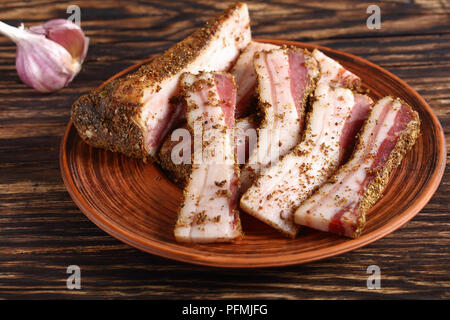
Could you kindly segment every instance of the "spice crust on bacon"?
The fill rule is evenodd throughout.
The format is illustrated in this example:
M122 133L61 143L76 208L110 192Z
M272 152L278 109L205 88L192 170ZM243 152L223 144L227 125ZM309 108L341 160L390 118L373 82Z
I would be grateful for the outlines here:
M182 72L215 71L228 70L241 51L251 41L250 26L247 6L243 3L237 3L216 18L209 21L205 27L199 29L189 37L170 48L162 55L156 57L133 73L110 82L102 88L82 96L73 104L71 117L75 126L83 140L92 146L123 153L128 156L154 159L164 136L175 126L184 111L168 102L178 90L178 80Z
M340 107L345 108L344 115L329 113L327 117L330 124L323 124L323 127L316 127L327 108L317 100L314 104L308 118L303 141L274 165L263 170L261 174L242 197L240 203L243 210L270 225L288 236L293 237L297 234L299 227L294 224L294 212L297 207L312 194L312 192L332 175L339 165L339 159L343 158L341 154L348 152L340 146L344 140L352 139L349 137L339 137L339 133L351 119L347 115L351 113L351 108L355 108L354 101L354 94L348 89L338 88L338 97L343 97ZM364 109L370 110L371 100L365 96L361 102ZM350 131L346 134L350 134L355 131ZM339 125L334 128L335 123Z
M347 148L351 147L356 133L362 125L361 119L366 119L373 101L367 96L359 94L343 86L349 84L349 79L352 87L359 82L357 77L345 69L337 62L321 54L320 59L321 74L314 93L314 101L307 116L306 127L302 141L296 146L277 163L263 170L250 188L245 192L240 201L240 205L243 210L275 228L288 236L294 237L300 228L294 223L294 210L336 171L340 161L344 161ZM339 78L344 75L344 79Z
M234 115L236 96L236 90L232 75L225 73L208 73L202 72L197 75L189 74L183 74L181 81L181 86L186 100L187 110L186 116L189 129L192 134L202 134L202 140L195 143L192 158L193 163L187 184L183 193L183 202L179 212L174 232L176 241L204 243L233 241L242 237L242 232L237 205L237 191L239 180L239 168L236 164L233 136L234 126Z
M242 191L246 190L260 173L262 169L275 163L301 141L304 121L304 114L307 102L314 90L316 82L320 72L316 61L307 50L283 46L283 48L257 52L254 58L254 65L257 76L257 84L256 95L259 101L259 107L262 120L257 130L258 136L257 144L242 171L241 179Z
M350 160L339 169L333 177L319 189L296 210L295 217L296 223L320 230L356 238L361 234L366 221L366 214L382 195L392 172L401 162L408 150L412 148L420 133L420 120L418 114L408 105L398 98L385 97L375 105L359 136L359 141ZM390 120L382 120L380 115L383 110L393 108L385 112L392 112ZM378 137L382 129L386 131L385 136Z

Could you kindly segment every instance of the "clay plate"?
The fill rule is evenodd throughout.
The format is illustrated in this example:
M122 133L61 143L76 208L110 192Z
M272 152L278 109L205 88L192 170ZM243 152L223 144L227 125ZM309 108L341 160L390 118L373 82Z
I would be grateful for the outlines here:
M351 71L360 76L364 84L370 91L370 96L375 100L386 95L399 96L419 112L421 120L421 135L416 144L393 174L381 200L368 212L367 224L360 238L353 240L302 227L297 239L287 239L257 220L245 214L241 215L245 237L240 243L199 245L177 243L174 238L173 231L182 191L168 180L158 166L107 151L93 148L82 141L73 125L69 123L61 145L60 162L63 179L72 198L86 216L107 233L128 244L144 251L167 258L202 265L233 268L250 268L292 265L323 259L359 248L385 236L399 228L415 216L428 202L439 185L445 166L445 144L442 128L429 106L419 94L404 82L384 69L356 56L327 48L305 43L274 40L263 40L268 43L293 45L311 50L317 48L338 61ZM113 78L120 76L138 67L139 63L117 74Z

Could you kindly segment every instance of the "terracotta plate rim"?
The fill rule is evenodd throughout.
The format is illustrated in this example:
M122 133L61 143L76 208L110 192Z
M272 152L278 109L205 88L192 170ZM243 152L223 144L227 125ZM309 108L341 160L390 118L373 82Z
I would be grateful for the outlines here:
M311 50L315 48L350 58L386 74L407 89L422 105L432 120L439 133L435 138L440 146L441 153L438 158L439 162L424 190L409 208L394 218L387 224L369 233L363 235L357 239L351 239L334 246L308 252L280 256L280 259L267 260L266 258L251 258L251 262L245 256L235 257L219 257L206 255L202 256L186 253L172 249L170 245L159 244L155 242L144 241L135 235L115 225L100 215L91 207L77 190L73 178L70 173L66 155L68 138L74 128L71 119L68 124L60 145L60 167L63 180L72 199L84 214L102 230L121 241L143 251L166 258L198 265L225 268L257 268L287 266L311 262L334 256L360 248L373 242L391 233L401 227L419 213L431 198L437 189L444 174L446 149L444 135L442 127L427 102L411 87L398 77L381 67L363 58L341 51L332 49L318 45L294 41L263 39L252 39L256 41L281 45L283 44L306 48ZM151 60L153 56L141 62L131 66L123 70L110 78L99 87Z

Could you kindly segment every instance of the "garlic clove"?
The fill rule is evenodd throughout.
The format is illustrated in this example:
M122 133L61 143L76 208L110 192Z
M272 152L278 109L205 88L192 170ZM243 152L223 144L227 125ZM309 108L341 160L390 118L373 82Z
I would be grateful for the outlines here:
M58 44L41 36L34 38L28 38L27 41L21 41L17 43L17 47L16 68L19 76L23 82L41 92L51 92L62 88L66 86L80 70L80 63L73 63L72 57L68 51Z
M68 20L62 19L54 19L47 22L42 25L30 27L29 30L32 32L44 35L49 39L56 42L64 47L72 56L75 59L82 63L87 53L89 42L89 38L85 36L81 28L76 24Z
M81 69L81 64L86 54L88 45L88 40L77 25L72 23L67 23L67 20L51 20L48 25L44 24L33 28L34 30L12 27L0 21L0 32L7 36L17 44L16 67L19 76L23 82L41 92L51 92L62 88L69 84Z

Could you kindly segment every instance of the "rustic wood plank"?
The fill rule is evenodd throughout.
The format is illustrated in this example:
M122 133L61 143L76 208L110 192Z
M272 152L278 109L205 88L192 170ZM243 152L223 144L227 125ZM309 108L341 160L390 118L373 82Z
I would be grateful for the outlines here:
M68 195L60 177L58 159L60 139L69 117L71 103L80 95L127 66L162 51L191 32L227 4L218 2L158 1L128 1L125 6L114 1L75 1L82 8L82 25L92 40L90 50L82 71L68 88L49 95L41 95L23 85L18 78L14 66L15 47L4 38L0 37L0 298L99 298L287 298L449 298L450 286L448 249L450 242L448 211L450 187L450 171L446 169L443 182L431 201L416 218L395 233L364 248L336 257L306 265L256 270L220 270L179 263L143 253L124 244L107 235L81 214ZM382 30L368 30L365 25L367 7L371 1L286 1L262 3L250 2L255 37L309 41L359 55L386 68L413 86L430 104L440 119L450 146L450 118L450 33L448 1L379 1L382 12ZM0 16L7 23L36 24L54 17L65 17L66 4L55 1L5 1L0 8ZM66 267L72 263L82 268L82 291L70 291L65 288ZM366 267L372 264L380 265L382 273L382 290L366 289Z

